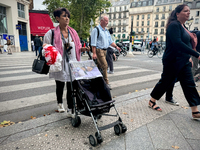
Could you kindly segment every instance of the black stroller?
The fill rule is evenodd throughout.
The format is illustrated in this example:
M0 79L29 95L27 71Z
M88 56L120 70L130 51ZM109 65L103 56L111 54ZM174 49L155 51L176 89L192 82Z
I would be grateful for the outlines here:
M96 72L100 73L97 75L96 73L96 78L90 79L86 79L76 78L75 86L73 88L72 81L72 74L74 78L74 74L75 75L79 76L76 71L76 67L80 69L80 67L75 66L77 65L73 63L68 63L68 67L70 75L71 81L71 88L73 92L72 96L73 100L73 109L74 117L72 117L71 122L72 126L74 127L78 127L81 123L81 118L78 116L81 114L83 115L92 117L92 119L96 128L97 132L94 135L96 136L90 135L89 137L89 141L92 146L95 146L103 142L100 131L113 127L116 135L121 135L119 134L124 133L127 131L127 127L123 124L122 120L119 115L115 107L114 102L115 102L112 98L110 92L110 90L105 83L104 79L103 79L101 74L97 68L93 60L88 60L87 63L90 64L89 67L87 65L81 68L82 73L86 73L87 69L91 70L92 69L96 70ZM101 127L99 127L98 128L97 119L101 119L102 115L108 116L117 117L117 121ZM113 106L116 112L116 115L111 115L107 114ZM68 47L66 55L67 57L67 62L69 62L68 53L71 50ZM80 62L75 62L78 64Z

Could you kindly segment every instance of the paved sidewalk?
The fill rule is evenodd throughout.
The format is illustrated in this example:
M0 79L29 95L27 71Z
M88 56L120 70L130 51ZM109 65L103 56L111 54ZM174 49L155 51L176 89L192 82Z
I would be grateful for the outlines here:
M20 123L15 124L11 126L0 128L0 150L31 149L41 150L48 149L54 150L69 149L88 149L111 150L109 149L118 150L167 150L171 149L192 150L200 150L200 121L193 120L191 116L191 111L184 97L180 86L177 85L174 90L174 97L180 104L180 106L175 106L164 103L164 97L156 103L163 109L163 112L157 112L147 107L150 96L149 95L152 89L149 89L132 93L114 98L116 101L116 107L124 123L128 129L126 133L119 136L115 136L113 128L101 132L103 139L103 143L94 148L89 143L88 136L95 133L96 130L91 118L85 116L81 116L81 124L78 128L74 128L71 126L70 119L66 118L65 113L61 114L57 113ZM103 116L99 121L100 126L116 121L116 118ZM116 112L112 109L109 114ZM200 86L196 88L200 91Z

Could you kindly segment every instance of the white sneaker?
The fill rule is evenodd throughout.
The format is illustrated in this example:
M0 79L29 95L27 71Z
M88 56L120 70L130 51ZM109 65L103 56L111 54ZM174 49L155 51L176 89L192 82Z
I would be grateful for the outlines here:
M114 74L114 71L110 71L107 73L111 74Z
M65 109L62 103L59 103L58 106L58 112L61 113L65 112Z
M72 109L68 109L67 112L67 117L70 118L75 118L75 114L72 114Z

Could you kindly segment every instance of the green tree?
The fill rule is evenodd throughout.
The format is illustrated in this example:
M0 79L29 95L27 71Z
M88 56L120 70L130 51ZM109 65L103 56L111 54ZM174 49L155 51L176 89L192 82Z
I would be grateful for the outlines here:
M84 39L88 37L89 35L90 24L91 18L92 18L95 23L95 19L100 16L100 14L104 9L107 10L107 8L111 6L111 3L107 0L46 0L42 3L45 5L46 5L51 17L54 18L53 16L53 12L56 8L63 7L67 8L70 12L71 14L70 23L69 25L75 29L78 32L79 36L83 38Z

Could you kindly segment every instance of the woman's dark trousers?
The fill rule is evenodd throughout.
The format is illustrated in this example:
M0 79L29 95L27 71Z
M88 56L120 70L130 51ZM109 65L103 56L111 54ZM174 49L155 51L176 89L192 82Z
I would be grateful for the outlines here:
M108 67L110 70L111 71L113 71L113 51L114 53L113 49L109 47L107 50L106 61L107 61Z
M55 83L56 81L56 90L57 102L59 103L63 103L63 98L62 100L64 88L65 84L65 82L58 81L56 79ZM66 82L67 83L66 88L67 86L67 96L66 94L68 108L71 109L73 108L73 101L71 87L70 82ZM75 84L76 83L72 82L74 88L75 85Z
M152 98L159 100L163 95L173 84L176 80L180 81L181 86L186 99L188 102L190 106L190 107L200 105L200 98L198 93L196 89L196 85L195 85L191 69L191 64L190 62L188 63L178 71L171 65L164 65L163 68L163 72L161 76L161 78L151 93Z

